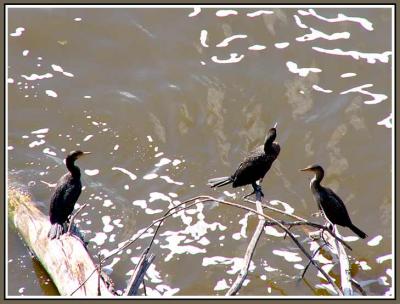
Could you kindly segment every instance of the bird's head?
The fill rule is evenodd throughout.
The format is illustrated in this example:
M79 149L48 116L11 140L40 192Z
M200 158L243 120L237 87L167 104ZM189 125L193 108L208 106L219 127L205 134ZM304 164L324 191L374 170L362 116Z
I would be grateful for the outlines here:
M322 173L324 172L322 167L321 166L317 164L313 164L313 165L308 166L305 168L299 170L301 171L305 171L317 173Z
M265 144L269 144L269 145L273 143L273 142L276 138L277 133L276 129L277 123L275 123L273 127L268 130L265 141Z
M68 154L67 159L73 161L74 161L85 155L91 154L91 152L84 152L79 150L77 151L73 151Z

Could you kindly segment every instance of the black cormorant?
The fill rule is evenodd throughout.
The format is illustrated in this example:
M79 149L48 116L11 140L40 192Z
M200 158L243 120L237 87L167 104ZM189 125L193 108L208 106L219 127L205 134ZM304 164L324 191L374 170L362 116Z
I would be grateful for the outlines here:
M314 198L317 203L319 208L323 213L329 222L345 227L347 227L360 237L364 239L367 235L353 224L350 218L346 208L343 202L330 188L324 187L320 184L324 176L324 172L323 168L319 165L312 165L300 170L301 171L310 171L315 174L310 183L310 187L313 194Z
M208 184L212 187L220 187L232 183L233 188L234 188L251 184L254 190L251 194L255 193L256 191L260 191L261 195L264 196L259 185L256 182L260 180L260 183L270 168L272 164L279 154L280 152L280 147L278 143L273 141L276 139L276 125L268 131L264 145L260 145L248 154L238 167L234 174L230 176L214 178L208 180Z
M82 186L80 178L81 176L80 169L74 163L77 159L86 154L90 154L90 152L72 151L66 158L66 166L69 172L62 176L58 182L50 202L50 209L49 213L51 225L52 225L48 235L49 239L59 238L63 231L63 224L67 222L69 215L73 212L75 203L76 203L81 192Z

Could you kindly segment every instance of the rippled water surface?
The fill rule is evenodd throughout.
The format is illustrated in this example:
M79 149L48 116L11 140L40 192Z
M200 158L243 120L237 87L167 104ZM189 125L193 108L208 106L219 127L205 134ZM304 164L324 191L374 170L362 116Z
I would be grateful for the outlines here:
M390 295L392 291L392 214L391 145L393 118L392 107L392 74L391 10L387 8L209 8L11 8L8 12L8 159L9 177L27 186L46 214L53 186L66 170L62 160L70 150L80 149L94 153L78 161L85 187L78 204L90 203L79 218L79 225L89 242L89 252L106 254L180 201L203 194L243 204L241 197L250 190L226 187L213 190L206 186L208 178L231 174L245 154L263 141L267 129L276 122L282 152L262 183L266 201L277 202L276 208L293 208L297 215L319 221L310 215L318 210L309 188L309 176L297 170L317 161L326 169L325 184L333 188L343 199L355 224L369 235L366 240L355 239L349 229L339 228L354 249L350 254L352 274L369 295ZM244 211L213 203L198 205L168 220L163 226L152 249L157 258L147 273L147 295L224 295L240 270L247 245L257 224L257 218ZM305 280L297 282L294 278L308 262L289 238L283 238L281 231L268 227L257 248L241 295L332 295L324 280L313 267L307 272ZM10 227L8 240L8 294L13 295L51 295L58 294L45 272L31 256L14 230ZM106 264L106 268L119 290L124 288L134 266L152 234L148 233ZM330 266L330 259L319 257L333 277L338 278L339 270ZM301 231L293 229L307 249L312 249Z

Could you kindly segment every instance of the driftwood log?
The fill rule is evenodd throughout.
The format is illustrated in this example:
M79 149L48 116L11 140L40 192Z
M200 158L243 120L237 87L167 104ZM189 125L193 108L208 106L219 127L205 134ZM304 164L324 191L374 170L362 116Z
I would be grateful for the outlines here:
M48 217L40 211L32 200L29 194L24 192L16 186L13 186L8 188L8 214L9 222L13 224L26 244L34 254L51 278L62 296L68 296L72 294L77 297L98 296L100 291L100 296L115 296L108 288L107 284L103 278L99 273L87 250L83 241L74 233L70 235L63 234L59 240L50 240L47 236L50 227L50 223ZM90 275L90 277L84 284L84 282ZM94 271L95 275L91 275Z

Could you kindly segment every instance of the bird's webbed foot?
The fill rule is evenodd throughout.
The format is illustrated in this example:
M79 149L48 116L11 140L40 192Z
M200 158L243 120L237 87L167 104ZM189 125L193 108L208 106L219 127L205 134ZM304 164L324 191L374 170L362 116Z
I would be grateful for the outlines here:
M64 231L63 226L59 225L58 227L57 225L56 235L56 239L59 239L63 233Z
M52 225L50 231L48 233L48 237L51 239L59 239L60 237L63 233L63 226L59 224L56 223Z
M257 197L263 198L264 196L264 194L262 190L261 186L256 183L254 183L252 184L254 191L252 192L256 194L256 198Z
M261 197L259 198L263 198L264 196L264 194L262 190L261 186L255 183L253 183L252 186L253 186L253 190L252 192L248 194L243 197L244 199L254 194L256 194L256 198Z

